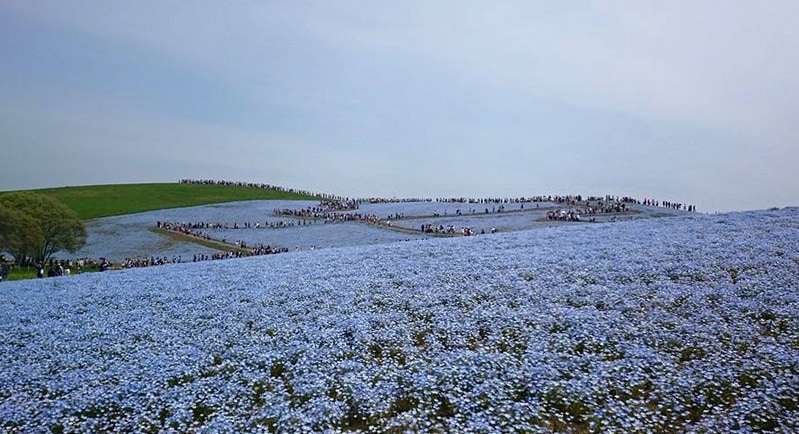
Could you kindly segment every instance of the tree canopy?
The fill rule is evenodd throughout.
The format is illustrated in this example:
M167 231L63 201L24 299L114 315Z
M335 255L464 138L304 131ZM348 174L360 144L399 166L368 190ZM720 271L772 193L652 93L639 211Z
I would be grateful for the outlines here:
M0 203L0 252L9 252L16 258L20 258L33 255L32 247L43 244L43 237L40 229L32 217Z
M9 251L19 262L25 257L31 257L39 261L48 261L54 253L64 250L72 253L85 245L87 233L84 224L73 211L60 202L50 197L30 192L17 192L0 195L0 250Z

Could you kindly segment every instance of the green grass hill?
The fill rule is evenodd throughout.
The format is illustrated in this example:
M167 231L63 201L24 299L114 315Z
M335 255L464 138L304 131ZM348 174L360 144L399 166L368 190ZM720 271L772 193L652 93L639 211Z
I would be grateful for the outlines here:
M60 201L76 212L82 220L171 208L185 207L227 202L250 200L318 200L319 198L306 194L266 188L231 185L218 185L171 183L148 183L144 184L129 184L76 186L29 190L33 192L50 196Z

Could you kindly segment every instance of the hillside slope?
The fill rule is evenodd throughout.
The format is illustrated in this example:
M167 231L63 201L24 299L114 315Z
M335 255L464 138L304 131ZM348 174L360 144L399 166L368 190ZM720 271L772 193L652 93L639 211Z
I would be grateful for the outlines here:
M81 219L87 219L130 214L147 211L247 200L318 200L320 199L306 194L270 188L246 187L227 185L172 183L147 183L143 184L126 184L77 186L31 190L36 193L48 195L62 202L78 214Z
M640 220L606 225L567 226L483 237L444 239L310 251L295 254L7 283L0 292L0 361L0 424L6 432L30 432L46 426L53 430L106 431L212 430L220 432L267 431L290 432L341 431L532 432L543 430L587 432L728 432L760 430L799 431L799 212L795 209Z

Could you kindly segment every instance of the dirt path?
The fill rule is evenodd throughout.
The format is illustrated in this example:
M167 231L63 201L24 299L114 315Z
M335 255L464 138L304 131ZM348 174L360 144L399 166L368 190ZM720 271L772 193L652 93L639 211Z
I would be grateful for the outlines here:
M207 239L177 231L154 227L150 229L151 231L173 239L190 242L214 249L227 252L231 251L248 255L252 252L248 249L242 248L235 244L212 239Z

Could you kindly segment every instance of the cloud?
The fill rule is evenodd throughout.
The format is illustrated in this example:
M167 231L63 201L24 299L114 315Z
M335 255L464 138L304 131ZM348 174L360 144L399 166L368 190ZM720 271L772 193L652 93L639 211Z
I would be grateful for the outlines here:
M799 159L795 119L799 111L798 5L794 2L668 2L664 3L584 2L579 5L511 2L488 6L483 3L406 2L379 5L369 2L239 3L223 8L212 2L11 2L0 4L0 19L15 26L6 26L0 75L9 86L0 90L0 110L30 124L42 117L48 130L29 134L6 122L13 138L40 134L39 147L105 142L120 148L152 147L177 168L234 178L245 173L256 180L347 194L386 195L488 194L511 195L573 192L631 194L706 204L705 209L734 209L796 204L799 184L790 165ZM83 121L101 118L102 127Z

